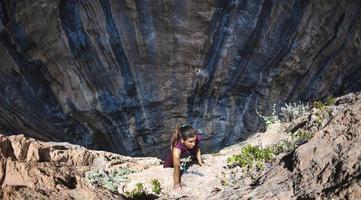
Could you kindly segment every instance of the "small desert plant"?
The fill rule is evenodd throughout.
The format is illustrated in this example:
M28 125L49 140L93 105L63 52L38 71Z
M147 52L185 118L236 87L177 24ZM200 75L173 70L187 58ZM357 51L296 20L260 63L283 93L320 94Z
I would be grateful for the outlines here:
M312 138L313 136L313 134L308 131L306 131L302 129L301 129L299 130L298 130L294 133L292 135L292 139L295 140L295 143L301 144L306 142Z
M152 191L156 194L160 194L160 193L162 189L160 185L160 183L157 179L153 179L151 183L152 183Z
M227 163L228 167L232 168L239 166L241 171L241 174L235 172L234 174L231 173L227 180L221 180L221 184L224 186L234 185L238 183L240 177L248 177L255 181L271 166L271 162L273 158L273 153L272 148L263 148L259 146L254 146L249 144L241 148L241 154L231 156L227 158ZM234 169L238 171L237 168ZM235 171L230 171L233 172Z
M307 103L297 102L298 103L294 103L286 104L280 108L280 118L285 121L291 121L309 112L310 110L310 108L308 104Z
M217 175L217 177L220 181L221 185L224 187L234 186L238 185L237 174L237 172L232 170L226 172L224 171L222 171L220 175L221 176Z
M300 129L295 132L291 134L291 138L286 140L282 140L277 144L272 147L272 150L273 154L278 155L281 153L286 153L292 151L298 146L304 143L305 143L313 137L313 135L310 131L302 130L304 129Z
M315 120L318 126L320 126L322 124L324 117L323 118L323 113L321 112L322 113L316 112L315 115L316 119L315 117Z
M133 172L133 171L128 168L115 168L117 169L109 170L99 169L87 172L86 175L86 180L92 185L103 187L111 191L116 193L117 191L117 187L120 183L129 181L128 180L127 175Z
M323 100L325 101L318 100L313 102L313 107L319 109L321 111L323 111L326 106L330 106L335 104L336 100L332 96L328 96Z
M313 102L313 107L322 111L323 111L325 106L326 106L322 101L318 100Z
M271 161L271 160L273 156L272 149L270 148L262 148L258 146L253 146L249 144L242 148L241 153L242 154L234 155L232 156L227 159L227 162L228 166L233 167L237 166L244 167L248 168L249 169L253 169L255 166L257 170L262 170L264 163L267 162Z
M216 176L219 180L220 178L221 184L221 185L225 187L228 186L229 186L229 184L227 180L226 175L224 171L221 171L221 176L217 175Z
M263 116L263 115L259 113L257 109L256 110L257 115L261 117L265 122L267 126L271 124L273 124L277 122L280 122L279 118L276 112L276 104L274 104L272 110L272 114L269 116Z
M144 186L143 183L138 183L134 186L136 187L131 191L130 192L128 191L125 192L126 197L129 198L137 200L141 200L145 199L144 200L148 199L148 195L145 189L144 190Z
M336 99L332 96L328 96L324 99L326 100L324 101L326 106L330 106L335 104L336 103Z
M294 148L294 144L287 140L283 140L277 144L273 146L272 150L275 155L279 155L280 153L289 152L293 150Z

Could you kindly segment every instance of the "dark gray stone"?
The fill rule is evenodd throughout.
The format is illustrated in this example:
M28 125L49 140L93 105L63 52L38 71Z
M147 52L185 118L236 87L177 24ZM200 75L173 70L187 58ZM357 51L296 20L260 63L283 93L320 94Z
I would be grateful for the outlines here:
M264 122L256 115L256 109L265 115L270 114L273 104L302 100L306 101L330 95L337 95L361 90L360 40L361 28L361 2L354 0L323 0L319 1L291 0L276 1L268 0L162 1L155 0L115 1L103 0L97 1L63 0L41 1L0 0L0 127L7 135L19 132L45 140L66 141L83 145L89 148L102 149L129 155L162 155L169 147L169 140L176 124L187 122L199 129L203 134L205 150L214 150L238 141L250 134L264 129Z

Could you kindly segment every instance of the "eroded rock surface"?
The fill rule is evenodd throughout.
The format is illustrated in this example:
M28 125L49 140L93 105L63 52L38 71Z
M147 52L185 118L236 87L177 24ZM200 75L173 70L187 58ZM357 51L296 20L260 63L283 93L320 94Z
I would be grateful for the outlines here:
M221 192L216 198L237 199L241 198L270 199L361 199L361 112L361 95L350 94L338 99L338 105L329 110L332 114L325 125L321 130L317 131L312 139L281 159L278 165L273 168L261 179L256 187L242 187L238 189L229 189Z
M115 163L131 166L138 166L138 170L151 165L159 164L159 160L155 158L142 158L138 159L100 151L91 151L79 146L61 143L47 143L24 137L24 135L8 136L0 135L0 182L2 199L101 199L125 199L122 195L113 193L106 189L94 187L86 181L85 174L86 172L94 169L111 167Z

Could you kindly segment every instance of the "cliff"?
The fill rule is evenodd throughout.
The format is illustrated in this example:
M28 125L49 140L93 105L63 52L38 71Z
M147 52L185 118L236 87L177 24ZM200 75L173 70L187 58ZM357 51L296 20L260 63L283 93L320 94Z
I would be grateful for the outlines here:
M0 128L5 135L20 132L36 138L49 141L66 141L94 149L100 149L130 155L161 155L168 147L170 136L176 124L186 122L198 128L204 135L205 150L216 150L246 138L250 134L264 129L264 121L256 114L256 110L264 115L270 115L273 103L279 105L285 102L319 99L329 95L339 95L360 90L361 2L356 0L325 0L317 1L301 0L279 1L268 0L162 1L57 0L49 1L0 0Z
M0 196L4 199L130 199L283 199L361 199L361 164L361 94L351 93L337 99L333 105L314 107L296 118L291 122L277 122L269 125L265 133L258 133L241 143L226 148L216 153L202 155L205 162L204 166L192 165L182 174L183 191L179 193L173 190L172 168L163 168L159 159L150 157L129 157L107 152L89 150L79 146L66 143L48 143L39 141L19 135L6 137L0 134ZM263 164L259 159L257 165L232 166L229 161L230 157L251 153L243 150L251 145L264 149L272 148L271 157ZM285 147L285 141L291 143Z

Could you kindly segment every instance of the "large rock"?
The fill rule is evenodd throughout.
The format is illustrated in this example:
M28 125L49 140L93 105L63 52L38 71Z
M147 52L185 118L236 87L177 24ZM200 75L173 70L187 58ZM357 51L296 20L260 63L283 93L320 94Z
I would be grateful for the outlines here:
M0 128L9 135L19 131L43 140L64 141L80 144L90 148L102 149L130 155L161 155L167 150L171 133L177 123L189 122L204 133L204 146L205 150L216 149L235 142L260 129L263 123L256 113L256 108L262 113L270 113L273 104L287 101L315 99L328 95L360 90L361 2L344 0L305 1L301 0L273 1L218 0L214 1L163 1L57 0L51 1L37 0L31 1L1 0L0 8ZM25 156L20 152L15 152L17 156Z
M308 142L298 147L296 150L282 158L278 165L273 168L264 176L259 180L257 186L247 187L243 186L238 189L231 188L221 192L214 199L238 199L241 197L247 199L330 199L361 199L361 94L356 95L351 94L338 100L339 105L329 111L335 114L322 129L315 133L313 138Z
M46 143L20 135L8 136L0 135L0 198L5 199L98 199L125 199L122 194L112 192L102 187L99 187L91 183L86 177L86 173L93 170L125 167L133 169L135 171L139 171L154 165L159 165L159 159L155 158L133 158L116 154L100 151L94 151L88 150L82 147L65 143Z

